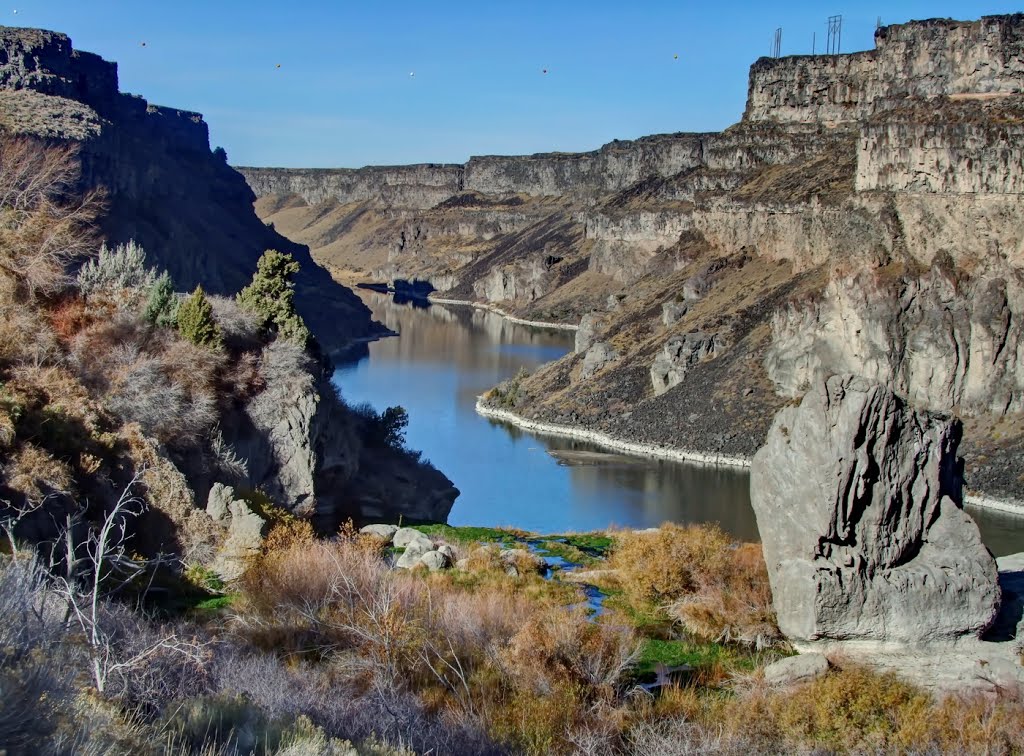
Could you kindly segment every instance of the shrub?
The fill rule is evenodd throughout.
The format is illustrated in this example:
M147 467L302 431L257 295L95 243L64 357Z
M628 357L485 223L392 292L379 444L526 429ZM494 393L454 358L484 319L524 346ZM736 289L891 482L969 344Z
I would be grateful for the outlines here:
M775 621L767 572L759 546L752 544L735 545L718 526L698 525L683 526L666 523L655 532L629 531L619 534L610 562L631 601L639 605L656 605L679 620L691 634L707 640L733 640L761 647L772 644L780 637Z
M388 407L383 413L378 414L369 403L362 403L351 408L354 414L363 421L363 437L366 444L371 447L382 448L389 447L397 450L404 448L406 430L409 420L407 411L401 406Z
M114 361L109 375L110 387L106 397L106 406L125 423L138 422L145 433L165 442L189 443L204 435L217 418L215 400L209 391L190 391L182 382L171 380L161 359L142 354L134 345L125 345L114 350Z
M514 377L501 383L489 392L488 397L497 404L498 407L506 409L514 409L517 405L520 398L520 392L522 383L529 375L525 368L520 368Z
M177 311L180 303L173 289L173 284L168 273L165 271L157 278L150 287L144 316L147 321L159 327L177 327Z
M124 289L150 290L156 280L155 272L145 266L145 251L132 240L126 244L118 245L111 251L104 243L97 257L83 265L78 274L77 279L78 289L87 296L102 292L117 292Z
M214 317L223 334L225 343L231 350L244 351L264 345L261 336L261 323L259 317L239 305L237 301L233 298L211 295L208 299L213 310Z
M59 290L66 284L66 265L93 248L95 220L100 209L99 194L93 193L80 197L77 190L80 174L77 148L45 146L31 138L0 138L0 281L5 282L0 293L12 298L23 293L33 298L37 293L49 294Z
M261 257L251 283L238 294L238 301L241 306L262 318L262 325L271 329L285 338L305 347L310 337L308 329L294 307L294 285L292 278L299 270L299 264L292 259L291 255L268 249Z
M223 338L220 328L214 319L212 308L200 284L194 292L179 305L177 316L178 328L183 337L195 345L219 349L223 346Z

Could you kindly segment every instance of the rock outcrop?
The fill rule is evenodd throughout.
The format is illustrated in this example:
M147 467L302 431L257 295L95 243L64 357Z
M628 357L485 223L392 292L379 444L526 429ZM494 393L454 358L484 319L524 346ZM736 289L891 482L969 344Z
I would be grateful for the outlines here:
M780 630L794 643L801 647L822 641L870 641L881 645L930 643L980 635L994 620L1000 600L995 561L982 544L976 525L961 508L961 469L956 454L961 432L958 422L914 410L882 385L853 376L834 376L814 386L799 405L779 412L764 446L754 457L751 479L751 497L761 535Z
M345 347L353 339L382 331L361 301L314 262L307 248L285 239L261 222L251 209L255 196L242 177L227 164L223 151L210 151L207 125L199 113L152 105L140 97L118 92L117 65L91 53L75 50L67 35L45 31L0 26L0 130L12 134L78 145L85 189L103 189L107 206L101 230L112 244L134 240L146 250L148 263L168 270L179 289L190 290L200 283L209 292L233 295L249 282L261 252L271 248L291 253L303 267L296 279L296 307L328 350Z
M712 359L727 346L725 339L717 334L711 334L700 332L692 332L670 339L656 358L650 370L650 374L655 394L659 395L682 382L688 370L704 360Z

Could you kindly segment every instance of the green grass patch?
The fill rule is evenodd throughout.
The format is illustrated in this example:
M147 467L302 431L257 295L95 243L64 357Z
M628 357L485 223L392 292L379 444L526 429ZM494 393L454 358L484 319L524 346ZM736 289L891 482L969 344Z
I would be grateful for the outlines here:
M644 641L636 668L636 673L640 676L653 674L659 663L669 668L688 665L696 669L721 664L727 668L750 670L754 668L755 662L753 656L739 648L716 643L707 643L684 640L662 640L650 638Z
M619 613L637 630L643 635L652 638L664 638L666 634L671 632L673 621L664 611L656 606L647 604L639 605L632 603L620 587L602 585L598 586L608 597L604 602L604 606Z
M217 611L229 607L234 601L238 597L237 594L228 594L207 598L199 601L192 606L193 609L199 611Z
M508 543L517 541L530 535L526 532L518 530L469 526L451 526L446 524L412 525L417 530L427 535L440 538L450 542L467 543Z
M602 533L584 533L582 534L559 534L547 536L547 539L556 539L568 546L596 558L606 558L614 543L614 539Z
M589 566L599 561L598 559L572 545L558 541L545 540L535 544L539 556L556 556L561 558L568 562L585 566Z

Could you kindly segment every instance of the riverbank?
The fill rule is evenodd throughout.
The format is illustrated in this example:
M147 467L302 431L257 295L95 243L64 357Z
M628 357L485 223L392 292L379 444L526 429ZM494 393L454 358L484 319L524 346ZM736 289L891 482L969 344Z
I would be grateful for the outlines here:
M428 296L427 301L437 304L468 306L497 314L510 322L532 327L562 330L575 331L580 327L576 324L570 324L547 321L526 320L513 315L493 305L467 300L459 300Z
M664 446L632 442L601 432L577 427L530 420L512 412L487 405L482 396L477 399L476 410L481 416L509 423L524 430L594 443L609 449L639 456L718 467L749 468L752 460L747 457L713 454ZM964 503L970 506L1024 518L1024 504L1016 501L996 499L979 494L964 495Z

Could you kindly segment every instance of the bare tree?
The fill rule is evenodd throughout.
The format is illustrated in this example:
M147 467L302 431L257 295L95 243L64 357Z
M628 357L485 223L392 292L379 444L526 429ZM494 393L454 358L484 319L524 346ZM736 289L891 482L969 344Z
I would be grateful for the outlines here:
M59 290L66 282L66 266L73 259L91 250L95 243L94 227L101 204L100 192L79 192L80 167L75 146L46 147L33 139L23 138L0 138L0 270L8 275L29 296Z
M129 521L143 512L144 502L131 493L144 471L140 471L130 482L97 529L90 533L86 548L87 556L81 560L76 557L73 543L67 529L64 534L67 548L65 575L56 579L56 590L66 603L71 620L80 628L87 640L92 678L98 692L105 693L110 676L127 674L147 664L154 656L164 653L177 654L197 663L202 659L205 645L192 639L182 639L175 633L165 634L139 648L123 654L115 629L110 627L104 610L108 599L137 581L148 571L151 575L163 561L160 557L151 561L135 558L127 551L131 538L128 529ZM81 581L78 567L83 561L86 566L87 578Z

